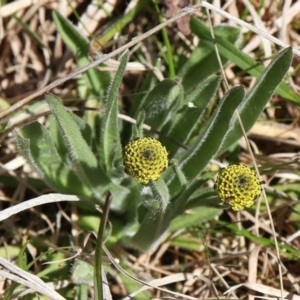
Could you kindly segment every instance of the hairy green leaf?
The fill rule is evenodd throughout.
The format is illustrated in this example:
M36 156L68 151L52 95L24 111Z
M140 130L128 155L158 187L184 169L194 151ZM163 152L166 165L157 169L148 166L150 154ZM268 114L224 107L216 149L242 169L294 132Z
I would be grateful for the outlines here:
M160 205L159 209L160 209L162 213L164 213L169 203L170 199L168 188L162 178L160 178L156 181L150 181L149 185L150 185L154 198L158 201Z
M219 208L211 207L197 207L199 208L192 209L190 214L186 215L183 215L179 216L172 221L170 227L170 232L174 232L178 230L193 226L196 226L204 222L211 220L222 213L223 209Z
M118 120L118 96L119 90L125 70L129 56L127 51L121 58L119 67L114 77L108 90L106 107L105 114L102 121L101 143L100 144L101 149L100 153L101 157L101 164L102 168L108 172L111 170L113 163L113 159L119 159L121 156L121 147L119 135Z
M75 174L61 159L55 147L52 139L49 133L42 125L37 122L33 122L20 128L15 131L15 137L17 146L19 151L33 168L45 181L52 188L62 193L74 193L89 198L93 198L90 191Z
M172 116L173 112L177 113L176 112L178 108L182 105L183 95L181 86L174 80L169 79L165 79L156 86L147 96L143 105L143 110L144 108L146 116L145 119L145 123L150 126L157 130L161 129L161 128Z
M167 132L164 127L163 132L165 133L170 137L184 145L188 142L194 130L199 126L199 122L202 118L205 112L206 107L215 93L219 85L220 79L216 76L212 76L203 82L199 85L185 98L183 107L180 109L176 115L174 115L170 121L171 125ZM178 151L178 146L171 141L167 139L164 143L169 152L169 158L173 158L175 153Z
M170 206L167 206L165 212L149 210L143 220L136 234L131 238L130 242L133 246L143 251L150 251L157 246L168 229L172 216L172 211Z
M67 147L61 134L60 135L60 130L55 119L53 115L49 115L49 131L59 155L64 162L70 164L70 163L72 159L69 155ZM74 121L78 127L83 137L89 146L92 144L92 134L90 126L81 118L74 114L70 114Z
M242 101L244 97L244 88L241 86L236 86L228 91L220 102L219 106L216 109L212 116L203 127L201 132L195 140L188 150L183 150L177 158L179 162L179 167L181 167L185 175L189 181L196 179L203 169L216 154L218 151L230 124L234 111ZM169 185L170 189L170 193L178 192L178 183L173 176ZM163 174L163 177L168 175L170 174Z
M84 139L78 127L71 116L66 110L60 100L51 94L46 94L45 97L54 116L61 134L67 146L72 162L75 171L84 184L88 187L96 198L100 200L105 190L103 189L109 181L109 180L98 165L96 158Z
M248 93L238 109L242 122L246 132L251 129L251 128L256 121L275 91L278 86L282 81L290 66L293 54L291 48L287 48L278 54L260 76L255 85ZM226 137L222 146L219 150L220 154L239 139L243 134L236 115L234 115L233 121L230 126L229 130L226 134Z

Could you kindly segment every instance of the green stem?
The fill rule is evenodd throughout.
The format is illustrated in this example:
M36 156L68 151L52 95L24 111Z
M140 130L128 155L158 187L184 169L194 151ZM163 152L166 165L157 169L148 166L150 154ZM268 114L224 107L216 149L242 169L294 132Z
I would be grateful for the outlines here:
M131 22L135 22L134 21L135 16L139 14L148 4L149 0L139 0L136 6L133 8L125 15L120 19L113 23L113 25L108 28L101 36L96 39L99 45L105 46L112 38L117 32L121 32L124 27Z
M162 34L165 46L166 46L167 52L167 60L169 68L169 78L175 78L176 75L174 63L172 50L171 46L166 29L165 27L163 28L162 29ZM156 0L152 0L153 3L156 11L158 15L159 22L162 23L164 22Z
M108 192L105 202L103 211L103 215L100 223L97 237L97 241L95 254L94 271L94 279L95 299L98 300L102 300L103 298L102 271L102 262L103 250L102 245L104 238L106 224L108 217L109 210L111 203L112 198L110 192Z

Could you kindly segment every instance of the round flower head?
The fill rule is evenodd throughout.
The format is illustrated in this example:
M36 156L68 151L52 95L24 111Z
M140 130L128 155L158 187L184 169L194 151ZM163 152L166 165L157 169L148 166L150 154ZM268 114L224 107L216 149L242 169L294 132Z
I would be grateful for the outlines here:
M259 179L257 175L253 170L246 166L242 165L234 164L220 170L218 174L217 180L215 186L215 190L219 195L220 199L225 202L229 203L229 204L233 210L238 211L243 209L247 207L251 207L256 199L260 196L261 192L261 184Z
M139 182L143 184L147 184L151 180L157 180L162 172L167 168L168 164L168 153L165 147L157 140L153 138L147 137L142 137L144 138L139 138L130 142L125 147L123 151L123 159L124 169L127 174L136 178Z

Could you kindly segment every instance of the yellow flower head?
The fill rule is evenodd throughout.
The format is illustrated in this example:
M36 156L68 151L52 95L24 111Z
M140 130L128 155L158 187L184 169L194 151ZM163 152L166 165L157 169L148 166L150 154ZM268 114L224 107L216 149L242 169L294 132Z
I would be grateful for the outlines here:
M136 178L139 182L143 184L147 184L151 180L157 180L162 172L167 168L168 164L168 153L165 147L157 140L153 138L147 137L142 137L144 138L139 138L130 142L125 147L123 151L123 159L124 169L127 174Z
M261 192L261 184L257 174L253 170L246 166L237 164L234 164L220 170L218 174L217 180L215 184L215 190L219 195L220 199L224 202L229 203L232 209L236 211L242 210L247 207L251 207L256 199L260 196Z

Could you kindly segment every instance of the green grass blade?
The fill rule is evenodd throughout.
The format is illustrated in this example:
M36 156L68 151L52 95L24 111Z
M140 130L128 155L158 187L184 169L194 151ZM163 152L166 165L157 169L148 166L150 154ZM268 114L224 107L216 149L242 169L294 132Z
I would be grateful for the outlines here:
M162 30L161 30L164 43L164 45L166 48L167 63L169 70L169 78L175 78L175 73L176 75L174 61L173 52L168 35L166 28L162 28ZM163 17L163 16L157 3L157 0L152 0L156 12L158 16L159 22L162 23L164 22Z
M24 270L28 270L27 259L27 255L26 251L28 242L24 243L26 244L23 244L18 255L17 261L17 265L22 269ZM13 282L8 289L7 289L3 298L3 300L9 300L13 298L12 296L13 296L14 291L18 288L19 284L20 283L14 282Z
M95 300L99 300L106 299L106 297L103 297L105 289L104 284L105 286L104 277L103 279L104 271L102 259L103 253L103 244L105 240L106 235L105 234L107 223L108 215L111 203L112 197L111 199L111 194L108 192L104 206L100 224L99 225L97 237L95 254L94 261L94 284L95 296Z
M107 96L106 111L102 121L101 144L100 142L101 150L101 164L103 169L107 171L111 170L113 162L113 158L117 159L121 157L121 148L119 135L118 120L118 96L119 90L126 67L128 61L129 55L127 51L121 58L119 67L114 77L108 90Z
M222 213L223 211L222 207L218 208L210 207L203 207L199 208L200 207L193 209L191 214L187 214L181 215L172 220L171 224L170 225L170 231L173 232L177 231L181 229L187 228L192 226L196 226L200 224L208 221L211 220Z
M89 49L89 41L84 37L80 33L71 22L64 17L57 11L53 11L53 19L62 38L65 43L77 57L79 66L81 67L88 64L90 61L88 57ZM109 84L110 76L108 72L100 71L94 68L91 68L83 74L89 87L94 94L98 96L103 95L105 90Z
M138 2L130 11L115 22L113 22L111 26L107 29L105 31L101 36L96 39L96 40L98 44L103 46L103 47L113 38L116 33L120 33L125 26L131 22L132 22L136 15L140 13L149 3L150 5L150 0L139 0Z
M214 74L220 70L220 66L216 55L214 47L208 47L206 43L201 40L198 46L193 52L191 56L183 65L180 69L178 75L182 80L182 84L184 88L187 92L204 80L206 78ZM229 44L234 45L238 40L240 36L240 30L237 28L229 26L219 26L214 29L215 33L223 37ZM225 65L230 59L221 54L222 65Z
M274 93L276 89L283 79L289 69L293 56L291 48L287 48L278 54L271 62L261 75L256 84L245 97L238 110L246 132L250 129L258 118L260 114L265 107L267 103ZM227 134L224 143L219 151L219 153L225 150L239 139L243 134L239 123L235 115L233 121Z
M263 245L267 247L273 248L275 247L275 243L273 239L261 237L251 233L249 230L243 228L239 229L237 225L232 223L228 223L219 220L218 222L219 226L217 226L223 228L227 230L231 230L234 235L242 236L260 245ZM280 254L287 258L295 260L295 259L298 260L300 255L300 251L284 243L278 243ZM221 231L219 227L219 232Z
M197 239L194 237L188 235L187 233L183 232L183 234L178 235L171 239L170 244L173 247L177 247L175 248L179 250L185 249L190 251L194 251L198 252L199 250L199 239ZM197 217L197 214L194 215L194 210L193 213L192 217ZM198 220L198 225L199 223L199 218ZM200 233L197 234L200 235Z
M141 284L138 282L127 276L127 274L121 273L120 272L120 277L122 281L122 283L127 290L128 296L125 298L122 299L146 300L152 300L153 298L150 293L146 290L141 292ZM136 277L136 273L134 269L126 261L126 257L122 256L124 257L120 257L121 262L125 263L121 263L121 267L129 274L134 277Z
M35 42L38 45L42 48L46 49L52 57L52 53L49 47L45 45L45 44L42 40L36 33L31 30L29 26L25 23L15 14L12 15L12 16L22 28Z
M263 66L256 61L245 54L239 49L224 38L216 32L215 33L216 41L220 55L230 60L246 72L255 77L258 78L264 70ZM211 37L210 30L205 25L195 18L191 18L191 28L193 32L201 38L201 39L209 48L214 49L214 44ZM282 82L277 89L276 92L280 95L288 100L300 105L300 96L295 92L286 84Z

